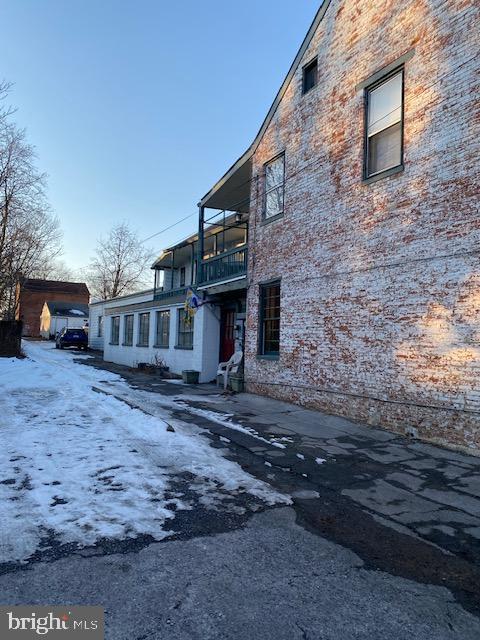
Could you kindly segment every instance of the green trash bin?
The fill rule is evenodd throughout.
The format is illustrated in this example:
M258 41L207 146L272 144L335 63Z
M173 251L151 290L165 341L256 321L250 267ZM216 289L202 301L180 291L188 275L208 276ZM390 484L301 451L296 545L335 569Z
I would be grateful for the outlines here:
M193 370L183 370L182 373L182 378L184 383L187 384L198 384L199 378L199 371Z

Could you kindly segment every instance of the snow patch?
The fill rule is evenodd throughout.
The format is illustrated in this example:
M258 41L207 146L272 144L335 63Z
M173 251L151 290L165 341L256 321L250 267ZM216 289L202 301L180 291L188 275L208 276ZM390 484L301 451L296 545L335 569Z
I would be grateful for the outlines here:
M212 447L200 428L172 418L168 410L148 415L111 396L96 393L91 386L129 390L128 385L117 375L73 362L78 356L65 351L56 351L53 344L24 342L27 359L0 359L0 387L3 399L0 421L0 518L2 525L0 540L0 562L26 561L52 532L59 544L74 543L80 547L95 544L100 538L123 539L145 534L159 540L169 535L169 523L179 509L192 509L192 501L179 494L172 499L171 483L181 476L194 477L191 488L200 503L209 508L236 508L233 497L247 493L267 504L290 503L290 499L242 470L238 464L225 458L220 450ZM175 427L175 433L165 431L168 423Z

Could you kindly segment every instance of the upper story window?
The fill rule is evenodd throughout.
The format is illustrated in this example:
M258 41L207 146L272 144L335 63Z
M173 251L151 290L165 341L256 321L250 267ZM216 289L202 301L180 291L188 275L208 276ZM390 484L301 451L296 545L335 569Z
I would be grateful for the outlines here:
M119 338L120 320L120 316L113 316L111 319L111 338L110 340L111 344L116 345L120 344L119 343Z
M266 219L282 214L284 209L285 154L282 154L265 164L265 191L264 214Z
M180 270L180 287L184 287L186 282L186 267L181 267Z
M124 316L124 340L123 342L124 346L132 346L133 342L133 332L134 316L131 314Z
M138 346L149 346L149 331L150 313L140 313L138 317L139 318L138 323L138 327L139 331L138 336Z
M246 244L247 236L246 226L245 222L242 226L236 226L234 222L223 230L204 238L204 248L203 259L205 260L225 252L233 250Z
M368 178L393 168L402 166L403 162L403 68L386 77L366 89L366 111L365 152L365 163L364 178Z
M302 89L302 93L305 94L317 84L317 69L318 67L317 58L316 58L303 67Z

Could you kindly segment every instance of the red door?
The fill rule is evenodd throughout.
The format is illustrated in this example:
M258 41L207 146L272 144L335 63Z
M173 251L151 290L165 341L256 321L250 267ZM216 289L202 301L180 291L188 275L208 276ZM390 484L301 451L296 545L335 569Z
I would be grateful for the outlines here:
M220 362L227 362L233 354L235 349L235 311L226 309L221 312L220 337Z

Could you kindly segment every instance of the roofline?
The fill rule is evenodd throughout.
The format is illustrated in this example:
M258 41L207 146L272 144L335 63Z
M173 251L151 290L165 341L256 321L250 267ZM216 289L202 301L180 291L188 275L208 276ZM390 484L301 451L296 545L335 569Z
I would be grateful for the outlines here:
M152 293L153 295L154 289L152 288L150 289L144 290L123 296L116 297L89 303L88 307L92 306L114 302L129 298Z
M264 133L273 118L278 106L286 91L296 71L305 52L309 45L332 0L323 0L321 5L316 14L280 88L255 138L249 147L210 190L201 199L197 206L204 206L205 202L213 196L225 183L244 163L250 159L256 150Z
M196 232L175 244L167 248L162 250L151 266L150 269L154 270L156 268L156 264L167 254L172 252L177 249L183 248L193 244L198 241L198 232Z

